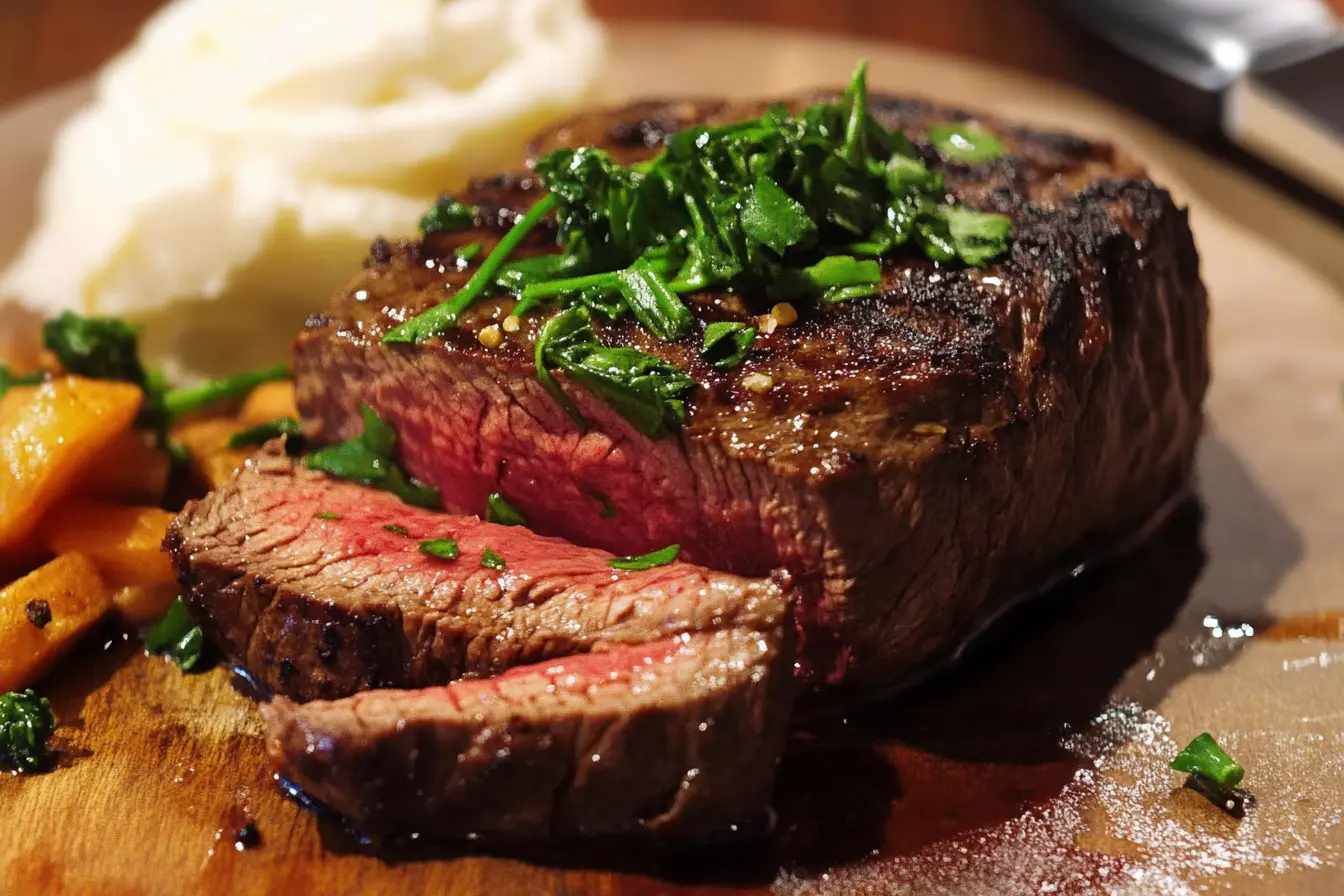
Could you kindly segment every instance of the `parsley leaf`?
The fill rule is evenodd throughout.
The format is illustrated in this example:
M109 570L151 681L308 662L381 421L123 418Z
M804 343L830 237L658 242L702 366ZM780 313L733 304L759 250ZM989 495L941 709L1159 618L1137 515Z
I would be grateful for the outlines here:
M56 727L49 701L31 689L0 694L0 765L8 766L23 772L39 771L46 766L49 758L47 744Z
M305 462L309 469L317 470L338 479L351 480L392 493L405 503L430 509L441 508L441 499L439 490L413 480L394 462L393 457L397 439L395 432L366 404L360 407L365 429L362 434L339 444L323 448L308 455Z
M227 448L234 449L263 444L273 439L283 436L296 436L302 434L301 422L293 418L285 417L244 429L231 435L227 443Z
M491 549L487 547L482 552L480 563L480 567L500 571L505 570L507 565L503 557Z
M444 537L422 541L418 547L419 552L439 559L448 560L456 560L459 556L459 547L453 538Z
M943 124L930 127L928 131L929 140L942 154L949 158L975 164L987 163L1004 155L1004 146L994 135L980 128L966 124Z
M721 370L731 369L742 363L757 335L757 329L740 322L721 321L709 324L705 329L703 346L699 356L702 360Z
M265 383L290 379L290 372L286 364L278 364L261 369L210 381L194 386L170 389L164 392L162 398L163 407L169 418L175 418L198 411L215 404L244 398L259 386Z
M192 672L200 668L207 647L202 630L192 620L180 595L173 603L164 618L148 632L145 638L145 650L151 654L164 653L184 672Z
M488 496L486 518L487 522L508 526L527 526L527 521L523 514L505 499L498 491Z
M38 385L45 381L46 373L40 369L27 374L19 375L12 374L6 365L0 363L0 396L2 396L11 388L18 386Z
M391 523L383 525L384 530L394 534L405 536L409 536L409 530L402 525Z
M645 570L670 564L677 559L680 549L677 543L645 555L613 558L607 561L608 566L614 569L625 570Z
M440 196L433 206L421 217L419 224L422 236L440 232L454 232L468 229L474 225L476 209L462 203L450 195L446 194Z

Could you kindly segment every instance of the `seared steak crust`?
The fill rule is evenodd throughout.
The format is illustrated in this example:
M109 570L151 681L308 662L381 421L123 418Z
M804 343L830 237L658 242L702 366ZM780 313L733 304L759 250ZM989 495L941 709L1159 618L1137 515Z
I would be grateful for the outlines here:
M466 677L489 677L513 667L621 644L641 644L688 633L737 627L750 632L775 632L786 619L791 597L784 574L768 580L750 580L681 563L640 571L616 571L607 566L608 553L539 536L523 528L501 526L408 507L393 497L300 468L274 445L252 460L231 482L185 509L172 525L166 539L192 612L226 657L274 692L300 699L343 697L369 688L422 687ZM454 537L461 555L451 562L419 552L422 539ZM505 570L483 568L480 557L487 546L505 559Z
M281 697L266 708L269 752L278 771L310 795L334 807L365 832L440 839L476 836L512 842L605 838L674 838L715 836L767 822L774 775L788 715L792 676L782 631L769 634L732 630L630 646L518 668L488 680L466 680L422 691L371 691L341 700L295 704Z
M1017 127L994 119L898 98L877 97L873 111L885 124L906 129L929 164L945 173L949 200L1013 217L1010 253L985 270L937 266L912 254L885 259L882 294L823 311L801 308L798 323L761 336L749 360L735 371L716 372L697 361L702 327L680 342L661 343L629 321L597 326L604 342L632 345L685 367L701 384L679 436L650 442L581 388L565 386L592 425L582 434L534 378L532 345L544 315L532 315L497 348L483 348L476 334L510 313L508 297L480 301L457 329L420 345L382 345L382 333L442 300L468 277L453 265L453 248L479 239L487 250L538 194L527 172L480 181L463 198L482 207L477 229L414 243L378 244L364 271L311 322L295 346L299 406L318 441L335 441L358 433L360 403L367 402L399 432L402 462L413 475L441 487L450 510L479 514L489 493L500 490L543 532L622 553L640 553L679 541L688 560L747 576L785 566L799 585L802 670L811 679L865 686L889 684L961 641L1028 585L1138 527L1188 485L1208 374L1206 298L1186 214L1132 161L1109 145ZM578 142L608 147L628 160L652 155L662 135L695 122L736 120L759 114L764 104L667 101L583 116L539 138L535 151ZM1000 135L1008 154L985 166L945 161L923 138L930 123L971 118ZM692 300L697 320L753 319L769 305L761 296L705 292ZM766 373L774 385L761 395L742 387L742 377ZM543 252L554 234L541 230L527 248ZM606 517L598 493L610 498L618 512Z

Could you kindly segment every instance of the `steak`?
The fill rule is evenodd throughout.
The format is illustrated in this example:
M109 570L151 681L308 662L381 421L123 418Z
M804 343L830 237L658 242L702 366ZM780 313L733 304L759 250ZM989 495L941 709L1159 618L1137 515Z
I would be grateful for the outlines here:
M329 444L361 432L360 405L369 404L399 435L399 461L410 474L441 489L449 511L481 514L489 494L500 491L540 532L625 555L679 543L687 560L747 577L785 568L798 588L799 670L807 683L869 688L889 685L954 649L1027 589L1139 530L1188 488L1208 377L1207 302L1187 216L1136 162L1109 144L1025 128L991 117L900 98L874 96L869 108L884 126L904 129L927 164L944 175L948 201L1014 219L1008 253L985 269L938 265L912 253L884 258L880 294L825 308L799 307L797 323L762 332L745 364L718 371L698 360L704 324L724 319L757 323L769 301L741 292L704 292L687 297L698 323L682 341L660 342L631 320L594 322L605 344L632 346L677 364L697 380L683 431L662 440L648 439L594 396L555 374L590 426L582 432L536 379L533 344L545 315L531 314L492 348L477 337L515 307L509 296L478 301L447 334L415 345L381 343L383 333L439 302L468 278L453 261L458 247L478 240L487 252L541 190L527 171L480 180L459 198L479 208L474 229L395 244L377 240L364 270L309 323L294 347L298 402L312 437ZM537 138L535 154L561 145L600 145L627 162L651 157L668 134L690 125L758 117L767 104L665 100L579 117ZM1007 153L990 163L972 164L944 158L925 138L931 124L970 120L997 134ZM554 226L534 231L521 252L554 250ZM374 676L408 683L414 652ZM788 100L793 111L833 95ZM366 616L368 638L384 624Z
M487 680L465 680L419 691L375 690L340 700L296 704L281 697L266 708L269 753L281 775L346 816L363 832L445 839L479 836L508 842L656 836L660 841L718 835L767 822L775 767L782 746L791 680L787 654L775 637L736 629L684 636L520 667Z
M276 442L249 461L229 483L183 509L166 536L190 610L225 657L274 692L302 700L339 698L372 688L411 688L495 675L508 669L599 649L664 641L678 635L733 629L770 639L775 650L793 598L786 574L754 581L678 562L645 570L617 571L607 565L610 554L511 527L409 507L390 494L331 479L295 464ZM421 540L453 537L461 555L451 562L421 553ZM486 547L505 559L503 571L481 566Z

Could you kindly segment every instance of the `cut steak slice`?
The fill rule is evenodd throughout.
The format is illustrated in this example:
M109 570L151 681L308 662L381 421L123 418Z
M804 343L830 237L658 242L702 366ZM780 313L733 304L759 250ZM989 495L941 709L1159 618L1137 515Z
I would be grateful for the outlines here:
M752 322L770 306L764 296L718 291L689 296L698 323L683 341L659 342L630 320L596 326L604 343L635 346L681 366L698 381L684 431L658 442L646 438L585 390L556 375L591 424L582 432L536 380L533 345L544 314L532 314L496 347L484 347L477 333L504 320L515 304L507 296L478 302L449 333L416 345L383 345L383 333L440 301L469 276L452 262L457 246L480 240L484 253L539 193L527 173L481 181L462 197L480 208L475 229L396 245L377 241L365 270L299 336L294 359L300 409L319 443L349 438L361 431L360 405L369 403L398 433L400 460L412 475L439 487L453 512L481 513L488 494L500 490L542 532L625 554L679 542L687 560L747 576L788 568L799 588L800 667L810 680L888 686L966 639L1024 590L1135 531L1188 487L1208 379L1207 302L1186 213L1132 161L1108 144L1022 128L987 116L875 95L870 108L886 126L904 128L927 163L944 174L950 200L1014 218L1010 252L984 270L941 266L911 255L884 258L881 294L823 309L800 307L798 322L760 336L746 364L724 373L697 360L705 323L726 319ZM694 123L738 120L759 115L764 103L651 102L579 118L538 139L538 151L575 142L609 147L628 161L652 155L665 134ZM943 158L925 137L931 123L972 120L999 135L1007 154L991 163L973 165ZM546 251L553 229L535 232L523 251ZM772 386L762 394L744 387L749 374L765 374ZM790 100L796 110L817 97Z
M730 628L772 633L784 623L792 599L786 574L754 581L680 562L641 571L616 571L606 564L611 555L511 527L409 507L389 494L330 479L295 464L276 443L254 458L226 485L184 509L165 538L193 613L224 655L274 692L300 699L343 697L368 688L417 687L444 683L464 676L485 677L518 666L612 645L654 642L679 634ZM455 538L461 556L452 562L420 553L421 540ZM486 547L505 558L503 571L481 566Z
M376 690L340 700L299 704L280 698L264 709L268 724L268 750L279 773L308 794L338 810L364 832L439 838L486 837L514 842L655 835L661 839L722 835L768 817L775 768L782 746L793 674L778 635L737 630L685 636L517 668L489 680L466 680L419 691Z

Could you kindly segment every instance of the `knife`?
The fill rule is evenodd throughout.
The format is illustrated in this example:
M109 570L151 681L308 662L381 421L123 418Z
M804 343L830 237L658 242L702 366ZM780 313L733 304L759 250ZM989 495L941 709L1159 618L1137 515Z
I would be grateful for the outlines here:
M1331 11L1318 0L1055 0L1056 5L1086 28L1177 83L1173 96L1195 95L1209 102L1198 105L1212 113L1206 124L1238 145L1340 202L1344 202L1344 29ZM1152 85L1143 86L1146 101L1167 104L1166 119L1174 117L1171 97L1155 97ZM1196 107L1182 99L1184 109Z

